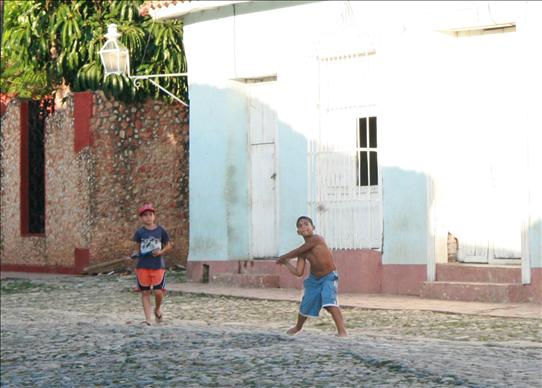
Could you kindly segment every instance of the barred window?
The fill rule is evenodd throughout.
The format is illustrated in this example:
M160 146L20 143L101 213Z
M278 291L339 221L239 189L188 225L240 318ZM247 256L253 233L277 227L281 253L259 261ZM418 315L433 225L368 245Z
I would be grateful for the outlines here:
M357 173L357 186L374 186L378 185L378 169L377 146L377 117L362 117L358 119L357 142L357 153L356 157Z

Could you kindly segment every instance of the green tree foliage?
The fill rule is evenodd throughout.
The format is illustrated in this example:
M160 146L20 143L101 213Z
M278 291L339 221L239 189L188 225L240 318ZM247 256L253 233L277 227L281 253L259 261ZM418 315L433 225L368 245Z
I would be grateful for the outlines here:
M105 42L105 35L108 23L116 23L121 34L120 41L129 49L131 72L138 75L187 72L182 40L182 23L178 20L155 22L149 17L141 17L137 10L143 0L17 0L5 2L2 47L1 77L0 90L5 93L11 93L24 97L39 98L52 93L63 82L71 87L71 91L102 90L108 95L124 101L142 100L148 97L165 100L171 99L147 81L142 81L138 89L127 76L111 75L104 80L104 73L98 52ZM168 77L155 80L185 101L187 97L186 77Z

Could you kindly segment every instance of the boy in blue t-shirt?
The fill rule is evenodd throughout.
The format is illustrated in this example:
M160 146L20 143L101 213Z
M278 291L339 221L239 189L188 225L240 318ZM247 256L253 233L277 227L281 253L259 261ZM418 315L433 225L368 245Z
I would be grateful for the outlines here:
M157 321L161 321L162 317L161 305L165 294L165 263L163 257L172 247L167 231L162 227L155 223L155 209L151 203L145 203L138 211L139 216L143 226L138 229L134 234L133 239L137 244L137 253L131 256L138 259L136 270L137 286L137 290L142 292L142 301L145 317L144 323L151 326L151 303L150 296L153 289L155 296L155 303L154 314Z

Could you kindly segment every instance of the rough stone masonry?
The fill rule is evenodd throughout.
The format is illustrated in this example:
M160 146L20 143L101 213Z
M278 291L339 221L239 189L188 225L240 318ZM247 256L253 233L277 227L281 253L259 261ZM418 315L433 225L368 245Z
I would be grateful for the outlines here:
M83 266L116 259L131 253L132 245L130 239L139 222L136 212L138 205L145 201L152 201L157 209L157 221L169 231L174 247L166 259L169 264L186 262L188 246L188 111L184 106L151 100L140 103L127 104L106 98L102 92L82 92L68 97L65 107L46 119L45 130L45 234L24 234L21 228L21 212L28 198L21 198L21 184L25 178L20 164L25 155L21 150L22 123L28 117L21 117L21 106L26 102L16 99L11 101L2 119L1 162L2 179L0 184L1 202L0 258L3 269L31 269L49 272L79 272Z

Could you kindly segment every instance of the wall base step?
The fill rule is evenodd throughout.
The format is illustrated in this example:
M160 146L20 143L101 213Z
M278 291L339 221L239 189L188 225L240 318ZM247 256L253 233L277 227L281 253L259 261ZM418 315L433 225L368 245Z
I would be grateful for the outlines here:
M424 282L420 292L421 298L462 301L470 301L494 303L521 303L530 302L527 291L523 285L514 283L489 283L437 281L435 282Z
M486 283L504 283L521 284L521 266L499 266L483 265L461 264L437 264L436 271L436 280L442 282L463 282Z

